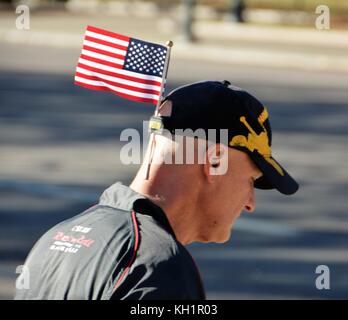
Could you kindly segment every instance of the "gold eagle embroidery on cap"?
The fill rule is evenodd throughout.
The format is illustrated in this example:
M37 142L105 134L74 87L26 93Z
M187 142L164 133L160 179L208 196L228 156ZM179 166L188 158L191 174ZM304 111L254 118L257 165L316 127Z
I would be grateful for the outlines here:
M271 148L269 145L268 135L264 126L264 123L268 117L268 113L266 107L258 117L258 123L262 126L263 130L260 134L256 134L256 133L248 123L244 116L240 117L240 121L246 126L249 131L248 137L241 135L235 135L228 144L232 147L238 146L239 147L246 147L251 153L255 150L264 157L264 159L274 167L278 172L280 174L284 177L284 173L282 169L275 160L271 158Z

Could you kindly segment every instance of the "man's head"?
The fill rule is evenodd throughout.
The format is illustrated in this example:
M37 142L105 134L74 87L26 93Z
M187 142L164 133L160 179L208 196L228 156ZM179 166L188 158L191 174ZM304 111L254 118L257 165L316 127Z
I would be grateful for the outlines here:
M243 210L252 212L255 206L254 193L254 186L263 189L277 188L281 193L290 194L296 192L298 185L271 155L271 131L266 108L255 98L243 90L232 86L227 82L208 81L188 85L173 91L165 98L157 115L150 121L150 127L153 133L148 156L140 171L143 178L145 168L150 169L149 179L140 183L138 178L131 185L140 191L151 196L159 196L157 203L164 208L180 240L185 243L196 241L206 242L210 241L223 242L229 239L231 227ZM215 130L211 136L211 129ZM179 165L177 159L181 160Z

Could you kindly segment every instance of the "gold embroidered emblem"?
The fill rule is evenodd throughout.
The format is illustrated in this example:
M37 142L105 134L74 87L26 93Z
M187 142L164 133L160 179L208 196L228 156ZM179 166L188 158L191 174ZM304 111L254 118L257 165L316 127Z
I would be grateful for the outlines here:
M229 144L232 147L236 146L241 147L246 147L251 153L255 150L264 157L264 159L274 167L278 172L280 174L284 177L284 173L282 169L275 160L271 158L271 148L269 145L268 135L264 126L264 123L268 117L268 113L265 107L261 114L259 115L258 120L263 129L263 130L260 134L256 134L256 133L248 123L244 116L240 117L240 121L246 126L249 131L248 138L242 135L238 135L233 137Z

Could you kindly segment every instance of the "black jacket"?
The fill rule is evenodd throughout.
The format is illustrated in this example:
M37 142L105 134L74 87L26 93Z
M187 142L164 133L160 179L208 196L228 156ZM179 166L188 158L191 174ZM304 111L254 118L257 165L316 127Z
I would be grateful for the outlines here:
M162 209L146 198L120 183L116 183L106 190L102 195L98 204L84 212L55 226L42 236L31 251L25 263L30 275L30 289L17 289L15 299L204 299L205 295L198 271L192 258L187 250L178 242L166 216Z

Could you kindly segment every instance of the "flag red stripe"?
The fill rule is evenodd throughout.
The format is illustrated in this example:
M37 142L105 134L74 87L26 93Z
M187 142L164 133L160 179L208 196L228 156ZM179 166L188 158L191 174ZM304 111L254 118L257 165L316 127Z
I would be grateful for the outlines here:
M76 72L76 76L87 79L97 81L101 81L108 84L133 91L149 94L159 95L160 93L160 91L150 89L146 89L132 86L124 84L117 82L104 79L100 78L96 76L87 75L79 72Z
M85 55L86 54L81 54L80 57L86 60L87 60L101 64L116 68L121 69L122 69L123 65L114 63L104 60L89 56Z
M77 81L75 81L75 84L90 89L102 91L106 91L111 92L117 95L125 98L128 99L140 102L151 103L156 105L157 104L157 100L153 99L145 98L129 95L115 91L107 87L94 86Z
M115 77L140 83L152 85L161 86L161 82L156 81L152 80L148 80L140 78L129 76L101 69L92 67L81 63L79 62L77 66L84 69L91 71L92 71L106 75L112 76Z
M86 35L85 37L85 41L86 40L97 43L107 46L112 47L117 49L126 51L127 50L127 46L124 46L110 42L96 38L89 36Z
M124 56L114 53L100 49L92 47L87 45L83 45L83 49L97 53L105 55L119 59L123 60L124 58Z
M108 36L119 39L125 41L129 41L130 38L126 36L109 31L101 29L88 25L87 28L87 30L93 32Z

